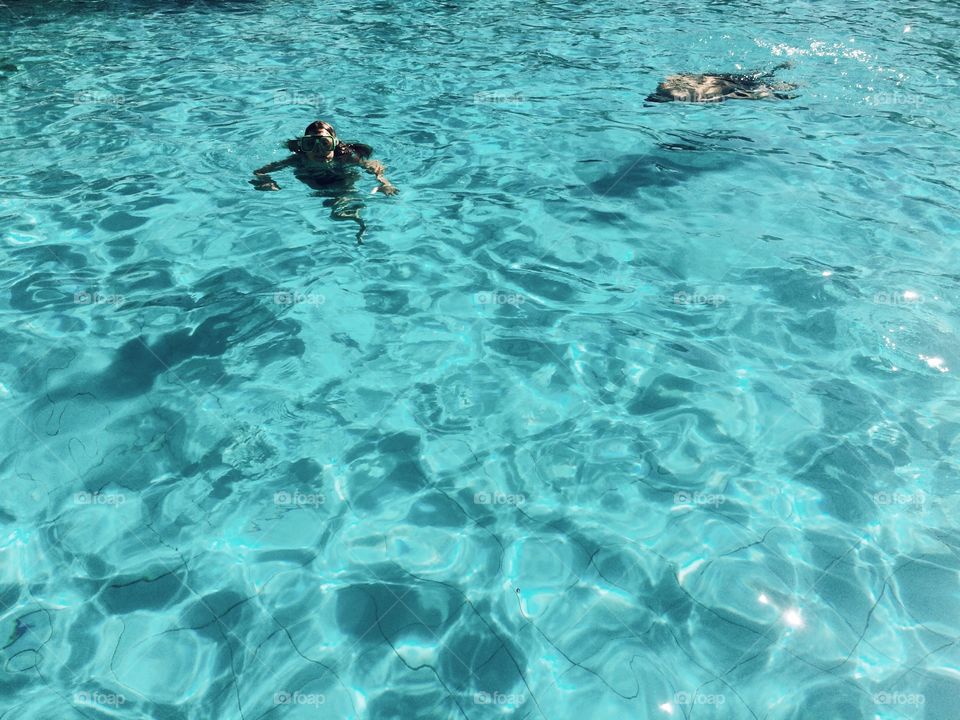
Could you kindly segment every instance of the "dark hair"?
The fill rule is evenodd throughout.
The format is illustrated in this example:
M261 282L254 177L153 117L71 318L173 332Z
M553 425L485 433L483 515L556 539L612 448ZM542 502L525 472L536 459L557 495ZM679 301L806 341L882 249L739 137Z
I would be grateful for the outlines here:
M348 149L357 155L360 159L368 159L373 153L373 148L366 144L357 142L350 143L341 143L338 148L342 146Z
M318 135L322 129L336 138L336 133L331 124L321 120L316 120L307 126L303 133L303 136ZM285 145L289 151L294 153L299 152L299 138L286 141Z
M343 157L349 155L353 155L359 159L366 159L372 156L373 150L370 146L363 143L339 141L335 147L334 152L337 157ZM319 131L325 130L332 135L336 136L335 130L330 124L318 119L306 127L303 136L319 134ZM290 152L295 153L299 153L299 138L291 139L286 141L285 145Z
M303 134L306 136L309 135L316 135L320 133L320 131L324 130L333 136L336 136L336 132L332 126L324 121L320 120L317 120L308 125Z

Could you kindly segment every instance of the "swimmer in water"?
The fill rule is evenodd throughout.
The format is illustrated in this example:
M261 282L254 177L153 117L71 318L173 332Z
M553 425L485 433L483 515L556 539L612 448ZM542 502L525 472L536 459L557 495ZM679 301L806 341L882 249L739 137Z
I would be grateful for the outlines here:
M373 192L379 191L386 195L393 195L398 191L384 175L385 167L381 162L369 159L373 152L369 146L361 143L346 143L338 138L333 127L326 122L318 120L307 126L302 137L287 141L287 147L293 154L282 160L276 161L254 171L254 177L250 182L257 190L276 191L281 189L269 174L287 168L292 168L296 178L317 192L319 196L327 198L323 205L331 208L331 217L336 220L353 220L359 227L357 237L358 243L362 242L365 225L359 214L363 204L352 188L357 178L357 167L375 176L380 185Z
M770 71L745 74L696 74L686 73L669 76L657 86L656 91L645 99L649 102L684 102L709 103L735 99L794 99L786 93L797 88L795 84L767 82L777 70L791 67L791 63L783 63Z

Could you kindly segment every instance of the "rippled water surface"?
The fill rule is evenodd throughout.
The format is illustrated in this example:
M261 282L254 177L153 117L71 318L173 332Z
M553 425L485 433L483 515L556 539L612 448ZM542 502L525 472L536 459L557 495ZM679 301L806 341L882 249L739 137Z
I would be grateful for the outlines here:
M9 0L0 4L0 711L2 720L338 718L757 719L960 719L960 580L958 267L960 10L951 2L827 1L369 2L32 2ZM255 192L250 171L285 154L282 143L322 117L344 137L371 144L401 193L386 198L367 175L336 203L360 212L367 233L286 171L277 192ZM793 101L646 105L643 100L669 72L767 69L790 60L777 77L800 86Z

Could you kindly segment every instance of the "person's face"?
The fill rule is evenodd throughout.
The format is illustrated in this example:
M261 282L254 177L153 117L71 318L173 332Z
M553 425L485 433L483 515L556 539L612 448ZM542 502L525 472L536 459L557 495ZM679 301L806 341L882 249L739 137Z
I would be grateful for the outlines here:
M320 129L317 133L305 136L300 141L300 146L309 161L315 162L329 160L334 158L335 135L326 129Z

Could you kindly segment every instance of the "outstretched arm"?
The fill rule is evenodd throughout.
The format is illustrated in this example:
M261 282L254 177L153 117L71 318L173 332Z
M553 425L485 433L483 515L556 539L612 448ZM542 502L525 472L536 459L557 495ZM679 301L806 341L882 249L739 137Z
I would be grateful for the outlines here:
M254 178L249 181L257 190L278 190L280 189L274 180L270 177L270 173L278 171L294 164L296 157L294 154L285 159L270 163L254 171Z
M360 160L359 165L366 171L374 175L380 184L380 188L385 195L392 195L397 192L397 188L391 184L384 174L386 168L380 161L374 160Z

